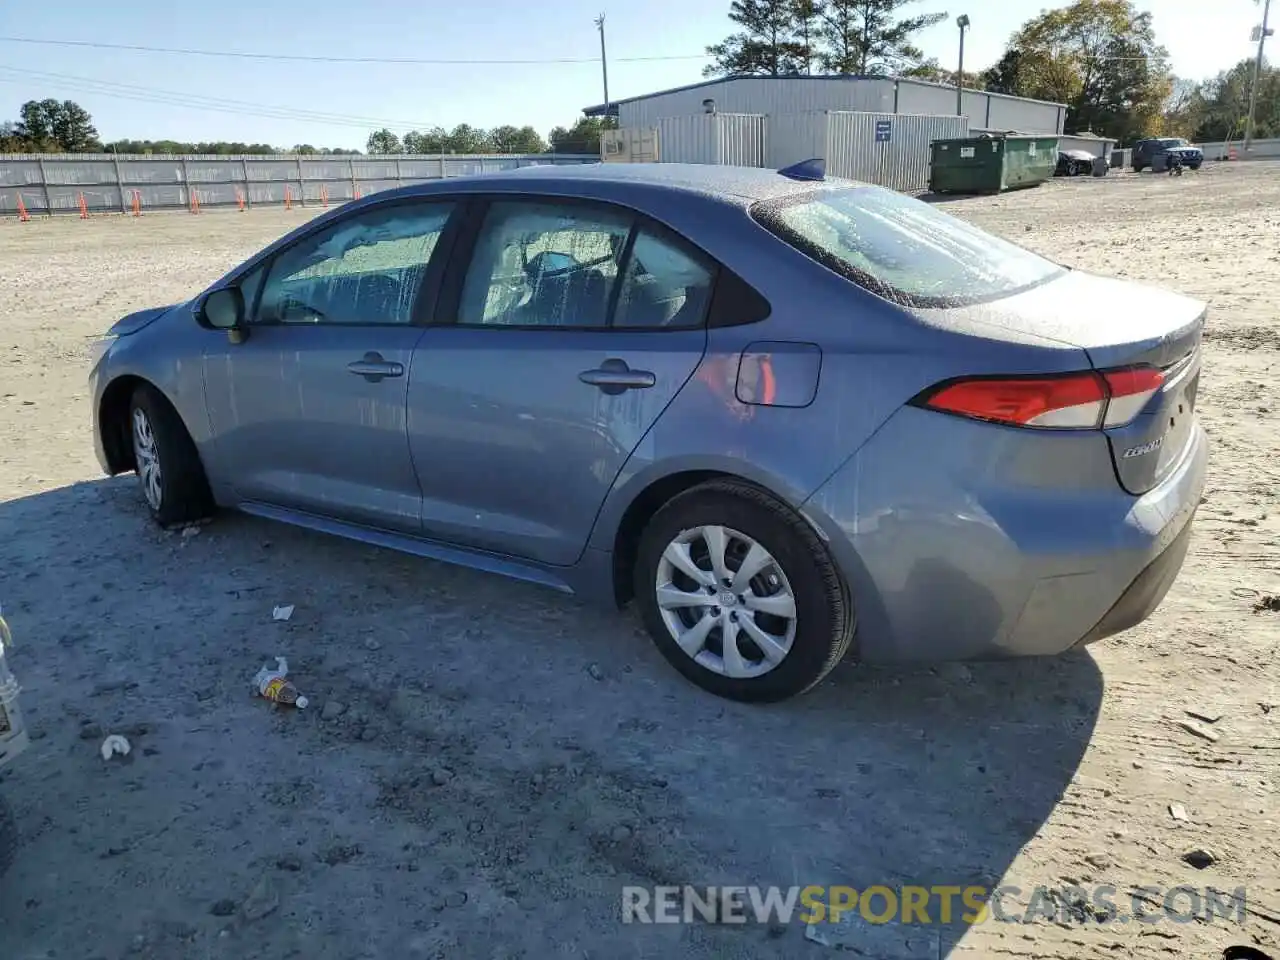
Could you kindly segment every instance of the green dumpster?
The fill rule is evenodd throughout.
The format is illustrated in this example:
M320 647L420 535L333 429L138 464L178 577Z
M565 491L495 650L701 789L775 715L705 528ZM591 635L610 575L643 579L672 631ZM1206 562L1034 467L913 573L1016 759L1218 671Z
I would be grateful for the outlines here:
M1058 158L1058 138L1053 136L1030 136L1009 134L934 141L932 145L930 180L930 190L935 193L988 194L1038 185L1053 177Z

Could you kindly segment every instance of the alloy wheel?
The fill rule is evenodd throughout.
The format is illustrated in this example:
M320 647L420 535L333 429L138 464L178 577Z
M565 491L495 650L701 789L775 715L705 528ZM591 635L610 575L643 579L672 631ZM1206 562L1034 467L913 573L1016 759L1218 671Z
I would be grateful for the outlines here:
M152 425L145 411L137 407L132 414L132 426L133 446L137 471L147 503L154 510L160 510L162 503L162 478L160 458Z
M655 586L657 604L664 625L683 652L706 669L729 678L748 679L765 675L780 665L790 651L796 635L797 617L795 594L779 562L757 540L725 526L709 525L684 530L666 546L658 564Z

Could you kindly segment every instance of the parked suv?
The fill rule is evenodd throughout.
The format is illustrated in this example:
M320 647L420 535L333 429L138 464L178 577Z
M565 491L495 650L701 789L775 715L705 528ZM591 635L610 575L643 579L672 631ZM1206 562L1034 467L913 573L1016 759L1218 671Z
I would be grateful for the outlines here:
M1132 167L1135 173L1153 165L1154 159L1158 154L1175 154L1179 156L1184 166L1196 171L1201 167L1204 158L1202 150L1181 138L1153 138L1139 141L1133 148Z

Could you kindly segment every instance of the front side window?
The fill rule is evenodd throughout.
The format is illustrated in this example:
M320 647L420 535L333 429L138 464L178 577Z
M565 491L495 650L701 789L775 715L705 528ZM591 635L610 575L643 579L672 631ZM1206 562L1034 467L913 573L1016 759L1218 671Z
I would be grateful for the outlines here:
M938 210L929 204L879 187L860 186L819 192L757 205L751 214L768 229L819 262L889 300L915 307L947 307L987 301L1021 292L1066 272L1060 265Z
M460 324L526 327L606 327L614 285L618 282L619 263L632 227L632 218L624 213L582 204L500 201L489 206L463 287L458 319Z
M257 314L259 323L407 325L412 322L413 305L428 264L452 211L453 204L433 202L376 209L341 220L278 254L270 267Z

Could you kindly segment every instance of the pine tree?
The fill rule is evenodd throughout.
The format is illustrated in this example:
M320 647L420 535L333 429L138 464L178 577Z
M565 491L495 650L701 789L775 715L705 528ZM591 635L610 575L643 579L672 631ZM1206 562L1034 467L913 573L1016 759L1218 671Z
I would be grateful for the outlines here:
M715 62L704 69L705 76L743 75L774 76L797 75L804 70L807 55L804 45L796 39L796 0L733 0L728 17L745 29L708 48L706 52L715 58Z
M947 13L922 14L898 19L899 10L919 0L824 0L819 11L819 32L824 45L821 61L824 69L835 74L880 75L903 73L924 61L923 52L911 43L911 38L920 31L946 19Z

